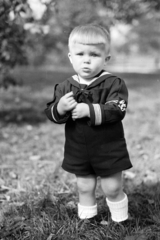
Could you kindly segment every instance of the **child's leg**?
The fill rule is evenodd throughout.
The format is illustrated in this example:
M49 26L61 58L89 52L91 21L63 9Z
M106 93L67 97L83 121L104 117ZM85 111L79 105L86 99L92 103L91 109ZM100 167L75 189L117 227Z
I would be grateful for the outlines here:
M90 175L86 176L76 176L77 178L77 185L79 196L78 212L78 216L82 219L91 218L97 215L97 207L95 195L95 191L97 180L95 176L93 175Z
M107 197L106 200L111 213L112 220L116 222L120 222L126 220L128 217L128 200L127 195L123 192L122 179L122 172L118 172L120 173L117 173L108 177L102 178L101 179L101 186L103 191Z

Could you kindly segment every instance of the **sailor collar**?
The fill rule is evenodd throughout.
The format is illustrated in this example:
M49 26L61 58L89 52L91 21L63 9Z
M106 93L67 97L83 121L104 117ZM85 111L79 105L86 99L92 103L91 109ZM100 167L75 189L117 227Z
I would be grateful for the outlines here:
M100 76L101 77L98 77L92 81L89 85L79 83L78 78L78 76L76 75L74 75L70 78L68 80L72 85L78 87L79 89L81 85L85 85L86 86L85 89L89 89L93 87L94 87L102 82L108 78L112 76L112 74L104 71Z

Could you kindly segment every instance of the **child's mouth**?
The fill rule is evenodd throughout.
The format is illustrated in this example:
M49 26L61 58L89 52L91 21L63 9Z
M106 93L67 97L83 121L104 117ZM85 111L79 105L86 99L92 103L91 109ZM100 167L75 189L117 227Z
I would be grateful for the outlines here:
M89 72L92 71L88 68L83 68L83 71L85 72Z

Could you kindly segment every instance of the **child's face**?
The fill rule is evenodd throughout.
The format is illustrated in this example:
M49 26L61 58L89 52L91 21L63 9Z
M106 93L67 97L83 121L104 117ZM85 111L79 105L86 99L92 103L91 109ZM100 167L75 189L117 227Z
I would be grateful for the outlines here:
M72 65L74 69L80 77L86 80L92 80L92 78L96 75L103 69L110 57L106 54L105 46L101 44L95 45L86 45L79 43L72 43L71 47L70 52L68 55Z

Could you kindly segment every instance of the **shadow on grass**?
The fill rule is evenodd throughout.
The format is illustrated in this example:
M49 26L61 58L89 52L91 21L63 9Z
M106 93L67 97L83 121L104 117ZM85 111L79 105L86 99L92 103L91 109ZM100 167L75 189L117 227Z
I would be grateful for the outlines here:
M41 70L35 69L31 70L25 69L17 69L13 74L17 80L18 81L20 81L22 77L24 86L31 86L33 90L34 89L38 89L41 90L45 87L48 86L52 86L57 83L59 83L63 81L69 77L75 74L72 69L70 71L66 72ZM126 72L112 72L113 75L118 76L124 79L127 84L128 87L134 89L140 87L149 87L155 85L159 86L160 82L160 75L158 71L156 72L150 73L146 73Z
M38 109L30 108L28 109L18 109L6 110L0 111L0 122L5 125L11 123L19 125L27 124L36 125L41 123L47 121L47 118L44 112L45 111L41 111Z

